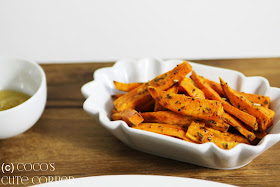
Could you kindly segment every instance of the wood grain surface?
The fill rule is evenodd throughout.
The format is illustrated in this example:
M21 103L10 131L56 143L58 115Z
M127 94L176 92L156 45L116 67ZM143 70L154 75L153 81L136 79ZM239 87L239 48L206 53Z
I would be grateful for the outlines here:
M93 118L83 111L82 106L84 99L80 91L82 85L92 80L93 73L96 69L113 65L113 63L83 63L81 64L47 64L42 66L46 73L48 86L48 99L46 108L40 120L31 129L24 133L10 139L0 140L0 164L5 163L54 163L55 170L51 172L50 168L46 171L15 171L11 174L1 172L0 176L26 176L30 178L37 176L71 176L75 178L90 176L108 175L129 174L160 175L176 176L208 180L241 186L280 186L280 142L259 156L248 165L242 168L234 170L219 170L211 169L177 161L141 152L130 148L123 144L106 130L99 125ZM203 64L236 70L241 72L248 76L262 76L268 79L271 85L275 87L280 87L280 58L268 58L266 59L243 59L221 60L206 60L194 61Z

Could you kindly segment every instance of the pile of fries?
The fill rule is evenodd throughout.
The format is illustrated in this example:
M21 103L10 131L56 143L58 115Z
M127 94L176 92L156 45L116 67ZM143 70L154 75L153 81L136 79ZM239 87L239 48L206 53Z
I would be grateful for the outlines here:
M172 70L156 77L151 81L144 83L123 83L114 81L116 89L128 93L113 95L115 109L112 110L112 120L123 120L132 128L144 130L165 135L195 143L200 143L212 142L222 149L230 149L240 143L255 145L266 135L266 130L272 126L275 112L269 109L270 98L266 96L245 93L236 91L231 88L220 77L220 83L209 80L197 74L189 63L186 61L177 66ZM192 71L190 78L186 76Z

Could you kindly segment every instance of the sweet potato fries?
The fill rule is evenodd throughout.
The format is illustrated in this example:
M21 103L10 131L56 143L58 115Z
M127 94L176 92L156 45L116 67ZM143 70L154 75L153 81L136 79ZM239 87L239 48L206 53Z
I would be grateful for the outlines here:
M220 83L205 78L192 71L192 66L186 61L184 61L173 69L161 75L146 83L125 83L114 81L116 89L127 93L112 96L114 107L111 116L112 120L123 120L132 128L148 131L180 139L194 143L200 143L212 142L222 149L230 149L240 143L242 143L254 145L267 134L266 131L272 125L275 112L269 109L270 98L265 96L241 92L234 90L220 78ZM192 72L190 78L186 76Z

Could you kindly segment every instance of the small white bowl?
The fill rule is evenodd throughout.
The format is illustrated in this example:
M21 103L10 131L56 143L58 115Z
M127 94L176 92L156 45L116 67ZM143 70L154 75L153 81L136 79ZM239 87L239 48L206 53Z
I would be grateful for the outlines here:
M216 169L235 169L246 165L262 153L268 149L280 140L280 89L271 87L266 79L262 77L246 77L241 73L236 71L208 66L194 63L190 63L195 71L199 74L207 78L218 82L220 76L234 89L246 92L269 96L271 99L271 108L276 112L273 125L269 130L269 134L256 145L239 144L230 150L223 150L211 142L203 144L195 144L171 137L150 132L131 128L123 121L111 121L110 117L113 106L111 95L122 92L116 90L113 83L113 80L127 83L132 82L145 82L152 79L156 76L172 69L178 64L182 63L182 60L172 60L164 61L156 59L142 59L138 60L130 59L124 59L119 61L112 67L99 69L94 74L94 81L85 84L82 88L83 95L87 98L84 104L84 110L96 118L101 124L104 127L125 144L133 148L146 152L165 157Z
M0 111L0 139L3 139L15 136L24 132L34 125L40 117L45 107L47 95L46 81L46 77L44 71L39 65L34 62L29 61L21 59L14 58L0 57L0 90L12 90L22 92L27 94L31 96L28 100L21 104L8 110Z

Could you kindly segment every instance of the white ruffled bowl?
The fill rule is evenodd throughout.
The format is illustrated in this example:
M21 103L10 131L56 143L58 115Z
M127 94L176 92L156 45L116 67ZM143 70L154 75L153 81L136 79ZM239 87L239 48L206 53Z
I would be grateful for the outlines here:
M248 164L255 158L275 144L280 140L280 89L271 87L266 79L262 77L246 77L241 73L236 71L208 66L194 63L190 63L195 71L200 75L215 81L219 81L219 76L223 78L235 90L269 96L271 99L271 109L275 111L274 124L269 130L269 134L262 139L259 144L255 146L244 144L239 144L235 147L229 150L225 150L221 149L212 143L199 144L195 144L171 137L150 132L131 128L123 121L111 121L110 117L113 106L112 94L122 93L114 88L113 80L127 83L132 82L146 82L158 75L173 69L177 64L182 63L182 60L171 60L165 61L147 58L138 60L132 59L126 59L120 60L112 67L99 69L94 74L94 80L84 85L81 90L84 96L87 98L83 106L85 110L99 121L101 125L111 132L117 138L130 147L149 153L181 161L211 168L220 169L234 169L242 167Z

